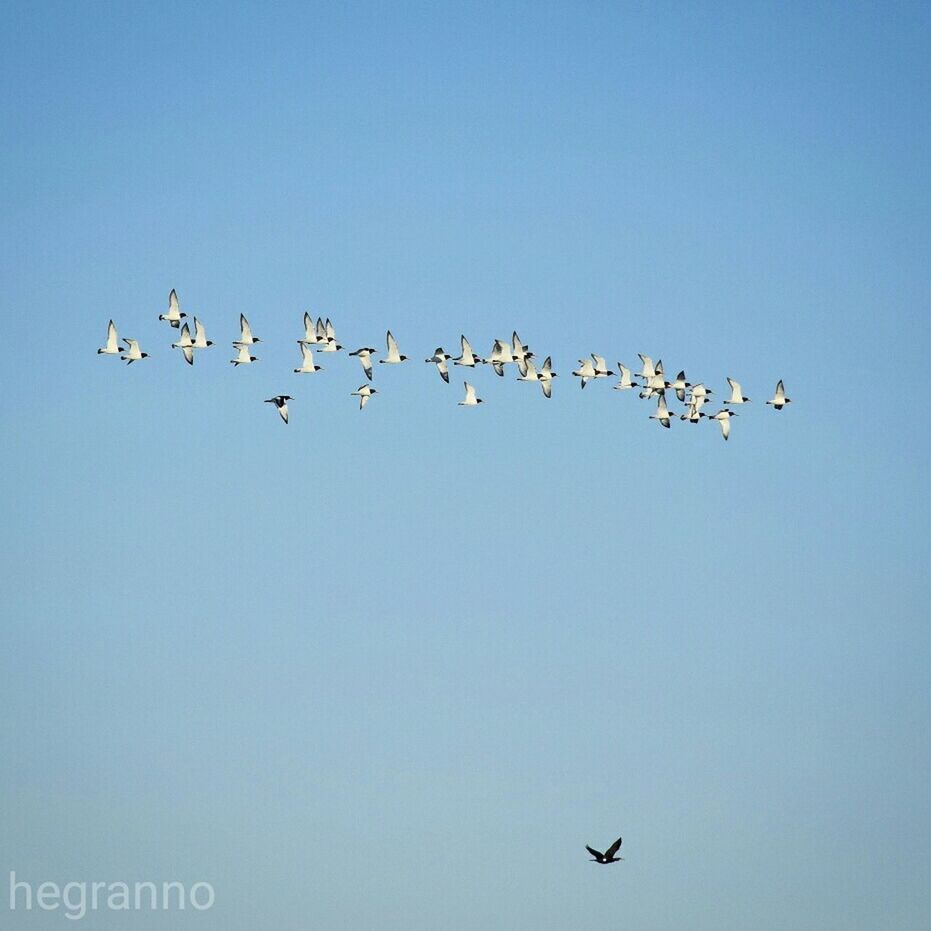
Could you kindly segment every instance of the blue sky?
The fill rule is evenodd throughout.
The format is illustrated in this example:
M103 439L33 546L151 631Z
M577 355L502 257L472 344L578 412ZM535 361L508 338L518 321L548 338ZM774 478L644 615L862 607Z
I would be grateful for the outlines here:
M921 927L929 912L928 439L922 384L929 348L931 14L920 4L799 5L725 4L29 4L10 2L0 11L0 225L5 339L1 521L4 546L0 758L0 872L32 880L209 880L218 899L211 912L139 917L148 928L438 928L862 929ZM733 374L753 400L724 444L713 425L657 427L645 403L597 382L581 393L568 372L589 351L631 363L644 351L722 391ZM460 410L461 381L447 387L420 360L465 332L484 351L514 328L561 373L551 402L532 387L476 373L482 408ZM332 317L344 344L381 346L389 326L413 362L375 375L380 394L361 415L349 393L362 382L356 361L330 355L320 376L293 376L304 310ZM167 348L174 333L157 321L172 286L218 344L189 369ZM95 354L110 316L152 356L129 368ZM263 339L260 364L235 371L228 361L240 311ZM621 833L626 862L604 870L587 863L583 844L605 845ZM779 416L761 404L781 376L795 402ZM287 429L261 400L279 392L295 396ZM14 927L61 927L63 915L12 915ZM125 928L126 916L98 913L84 927Z

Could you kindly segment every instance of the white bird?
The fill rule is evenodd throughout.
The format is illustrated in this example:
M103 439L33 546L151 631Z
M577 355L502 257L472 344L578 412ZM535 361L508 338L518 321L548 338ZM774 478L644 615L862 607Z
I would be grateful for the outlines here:
M475 389L469 382L464 382L465 392L465 396L462 401L458 402L459 406L476 406L479 404L483 403L482 399L476 397Z
M189 365L193 365L194 359L194 349L188 325L185 321L181 328L180 335L178 342L172 343L171 348L181 349L184 358Z
M692 423L698 423L702 417L708 416L701 412L700 408L705 401L700 398L694 401L689 405L688 410L680 415L680 420L684 421L688 421Z
M236 366L247 364L258 361L258 358L250 355L249 348L247 344L233 343L234 347L237 348L237 357L229 361Z
M670 426L670 415L668 409L666 400L664 395L660 395L658 400L656 413L650 415L650 419L656 419L663 427L668 429Z
M642 367L638 376L645 380L652 378L656 373L656 368L651 357L642 354L638 354L642 362Z
M166 314L159 315L159 320L169 322L174 329L180 327L180 320L188 315L184 313L180 312L180 307L178 297L175 289L171 289L169 296L169 308Z
M273 403L276 407L283 421L287 424L289 418L287 401L292 400L291 396L276 396L266 400L265 403Z
M351 393L352 396L358 396L360 399L360 403L359 407L361 411L366 405L371 396L377 393L377 390L366 384L362 386L356 391Z
M719 422L724 440L728 439L730 431L730 420L732 416L737 416L737 414L727 409L722 409L708 419Z
M312 345L316 345L319 341L313 317L306 311L303 319L304 323L305 335L299 342L303 344Z
M489 357L483 361L487 364L491 364L497 375L503 376L504 372L504 365L514 361L510 346L505 342L499 339L495 339L492 351Z
M249 322L242 313L240 316L240 326L241 332L240 339L233 342L233 346L250 346L262 340L253 335Z
M367 378L370 382L373 377L372 355L377 353L377 349L364 347L349 353L350 356L357 357L361 364Z
M539 381L539 375L532 360L526 358L523 362L523 369L516 380L526 382L531 382L535 383Z
M785 404L791 403L791 399L786 396L783 381L780 379L777 383L773 399L766 401L766 405L772 405L776 411L782 410Z
M195 315L194 320L194 337L192 345L195 350L205 349L213 345L213 342L207 339L205 329L202 324Z
M314 373L321 370L322 366L316 365L314 359L312 346L305 344L302 340L298 340L302 356L302 363L300 368L292 370L297 374Z
M537 378L540 383L543 393L546 398L551 398L552 394L552 379L558 377L556 373L552 372L552 364L551 357L547 356L544 361L541 370L537 374Z
M676 394L677 399L681 402L685 402L686 393L686 389L692 386L686 380L685 373L683 369L678 374L673 382L666 382L664 387L674 389Z
M327 328L322 317L318 317L315 326L315 330L317 342L322 344L327 342Z
M527 362L533 358L534 354L529 348L522 343L516 331L512 333L512 360L517 363L521 375L526 375L526 370Z
M627 390L640 387L632 381L632 374L630 369L619 362L617 363L620 376L620 381L614 386L615 390Z
M644 380L641 391L638 396L642 399L648 399L655 395L664 396L667 383L666 383L662 372L657 369L652 376Z
M408 357L400 354L398 345L390 330L386 334L387 355L385 359L380 360L380 364L398 364L407 360Z
M730 405L740 404L750 402L751 399L743 396L741 386L738 382L729 377L726 379L731 389L731 397L723 402L729 406Z
M444 382L449 383L449 374L447 362L452 358L442 347L437 347L432 357L425 360L425 362L435 364L440 375Z
M483 360L475 354L469 342L464 335L461 335L461 356L452 360L454 364L469 367L474 367L478 364L483 364Z
M107 341L104 347L97 350L97 354L119 355L122 351L119 345L119 341L116 327L112 319L108 322Z
M612 374L607 365L605 358L592 353L592 357L594 364L595 378L604 378L608 377Z
M342 345L338 343L335 332L335 328L328 317L324 325L322 323L323 339L324 344L320 351L329 352L335 352L343 349ZM321 322L318 318L317 325L317 332L319 337L321 327Z
M128 364L142 359L148 357L147 353L141 351L137 340L129 338L123 338L123 341L127 344L127 348L123 352L120 358Z
M591 359L579 359L579 368L571 373L575 376L580 377L581 381L581 387L583 390L589 380L596 377L595 367Z

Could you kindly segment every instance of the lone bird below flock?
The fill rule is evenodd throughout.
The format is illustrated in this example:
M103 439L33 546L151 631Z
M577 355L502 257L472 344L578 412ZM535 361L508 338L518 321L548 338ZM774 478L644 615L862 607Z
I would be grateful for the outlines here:
M780 379L777 383L773 399L766 401L766 404L773 406L775 410L779 411L782 410L785 404L791 403L791 399L786 396L783 381Z
M604 853L598 851L587 845L585 849L592 855L592 861L601 864L608 864L617 862L625 859L616 855L622 844L622 838L619 837Z
M482 399L476 397L475 389L469 382L464 382L465 392L465 396L463 400L459 402L459 406L476 406L479 404L483 403Z
M169 308L166 314L159 315L159 320L168 322L174 328L179 328L181 319L187 316L185 313L180 312L179 300L175 289L171 289L169 296Z
M363 410L372 395L378 393L377 390L367 385L363 385L356 391L351 393L352 396L358 396L360 399L359 409Z
M266 400L265 403L273 403L276 407L283 421L287 424L289 419L287 401L294 399L289 396L276 396Z

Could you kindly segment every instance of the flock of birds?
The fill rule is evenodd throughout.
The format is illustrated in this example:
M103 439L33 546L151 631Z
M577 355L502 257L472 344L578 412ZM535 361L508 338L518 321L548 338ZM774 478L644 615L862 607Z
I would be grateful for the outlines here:
M682 422L697 423L706 418L719 424L724 441L730 436L730 420L738 413L732 408L751 402L735 379L726 378L731 394L716 413L709 414L701 410L714 392L704 384L688 382L682 369L671 382L666 379L662 362L640 353L641 371L635 372L618 362L619 381L613 386L617 391L638 390L640 399L656 399L656 409L649 417L668 429L676 415L669 410L666 392L671 390L685 409L677 415ZM443 381L448 384L450 379L449 363L469 369L489 364L498 376L504 377L507 365L517 365L519 381L539 384L545 397L550 399L556 374L553 370L551 356L547 356L538 369L535 355L514 332L510 341L495 339L491 354L485 359L475 353L465 335L460 338L461 354L455 358L439 346L425 362L434 365ZM323 370L315 361L314 352L333 353L343 350L331 321L304 313L304 336L297 340L301 354L301 366L293 370L295 374L312 374ZM207 338L203 323L194 316L193 335L173 288L169 295L167 312L157 318L179 331L178 339L170 347L179 350L187 363L193 365L197 353L215 345ZM109 320L106 345L98 350L98 354L118 356L128 364L147 358L136 339L124 338L122 347L114 321ZM375 348L363 347L347 353L359 360L367 381L350 395L359 398L360 411L378 391L372 386ZM236 367L260 361L250 351L261 340L254 335L246 317L240 314L240 337L232 343L236 356L229 361ZM571 373L579 379L582 390L591 381L615 376L604 357L593 353L589 358L579 360L579 367ZM396 365L408 361L389 329L386 335L386 352L379 364ZM779 412L792 400L786 396L783 380L778 380L773 398L765 402ZM282 394L265 400L274 405L283 421L288 424L290 395ZM472 384L464 381L465 394L458 406L473 407L483 403Z

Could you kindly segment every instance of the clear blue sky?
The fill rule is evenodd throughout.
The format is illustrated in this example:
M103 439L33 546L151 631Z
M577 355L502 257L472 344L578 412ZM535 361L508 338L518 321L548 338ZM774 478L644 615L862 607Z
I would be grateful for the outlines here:
M929 450L926 388L931 294L931 16L926 5L496 3L94 4L10 2L0 10L0 264L4 326L2 499L4 614L0 647L0 872L5 907L8 870L30 880L209 880L218 892L213 912L136 917L148 928L560 929L597 926L677 931L921 928L929 915ZM724 444L713 424L660 430L637 398L594 383L582 394L568 372L589 351L632 363L644 351L722 391L730 373L754 400ZM562 374L548 403L536 388L477 373L482 409L460 409L461 378L447 388L421 360L465 331L483 351L514 328ZM362 382L356 361L330 355L320 376L293 376L304 309L332 317L345 344L381 346L389 325L413 362L375 376L381 394L361 415L349 393ZM167 347L174 332L156 321L172 286L218 344L190 369ZM152 356L131 368L95 354L110 316ZM241 310L264 340L258 365L236 370L227 363ZM587 862L583 844L604 845L623 833L626 862L603 870ZM795 402L779 416L761 404L781 376ZM287 429L261 400L279 391L295 396ZM32 914L14 927L62 927L62 914ZM83 926L126 929L126 916L99 914Z

